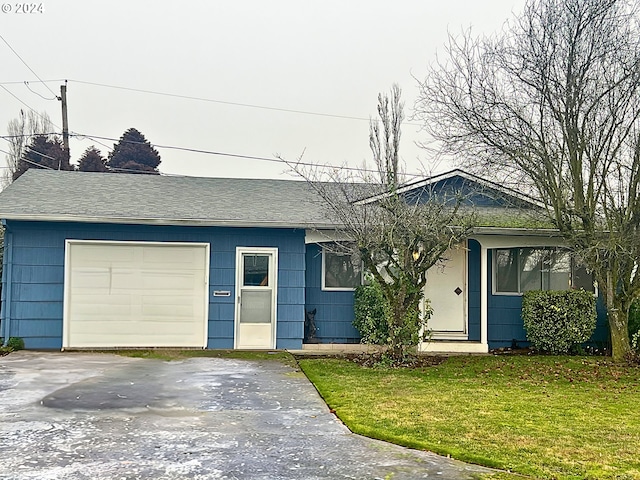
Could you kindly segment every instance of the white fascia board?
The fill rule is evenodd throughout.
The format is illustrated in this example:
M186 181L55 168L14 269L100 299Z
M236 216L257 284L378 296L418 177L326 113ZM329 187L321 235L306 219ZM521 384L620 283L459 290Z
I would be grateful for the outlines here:
M485 235L473 234L470 238L478 241L483 247L488 249L503 248L530 247L559 247L567 244L562 237L557 235L552 236L548 235L536 234L535 232L519 233L511 232L498 235Z
M136 224L151 225L178 226L210 226L258 228L282 228L305 229L309 228L324 229L334 228L334 225L326 224L273 222L265 221L261 222L236 220L196 219L147 218L119 217L82 216L68 215L26 215L4 214L0 213L0 217L4 220L23 221L75 222L82 223Z
M500 236L504 235L519 236L528 236L551 237L562 237L561 233L556 229L534 228L524 228L520 227L516 228L504 227L474 227L472 237L478 235L493 235Z
M339 230L333 229L326 229L322 230L316 229L307 229L305 232L305 244L319 244L329 242L341 242L353 240L349 236Z

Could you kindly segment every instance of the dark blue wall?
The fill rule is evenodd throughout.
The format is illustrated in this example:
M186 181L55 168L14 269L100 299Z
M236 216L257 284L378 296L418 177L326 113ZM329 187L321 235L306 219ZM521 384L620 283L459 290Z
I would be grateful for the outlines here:
M315 244L309 244L306 248L306 309L310 311L316 309L315 323L317 328L316 337L320 343L359 343L360 335L352 324L354 317L354 291L322 291L322 258L321 247Z
M499 186L491 187L488 182L480 183L471 179L466 178L456 175L428 185L410 190L402 195L410 202L426 203L430 201L434 202L454 204L460 201L463 206L484 207L494 207L537 208L531 203L527 202L508 194Z
M269 229L98 224L41 222L9 222L7 224L7 239L4 263L2 299L2 319L11 317L9 336L23 337L27 349L59 349L62 345L62 334L65 239L132 241L198 242L210 244L210 289L208 336L208 348L234 348L234 316L236 247L277 247L279 264L277 322L277 348L296 349L302 347L305 297L304 281L305 259L304 230ZM213 297L213 290L231 290L231 297ZM6 302L8 284L12 285L10 303Z
M480 310L481 306L480 301L480 283L481 278L480 269L480 254L481 250L479 242L475 240L469 240L467 245L468 249L467 264L468 280L467 278L468 296L467 300L468 308L468 323L469 341L481 341L480 328Z
M488 340L490 349L511 346L514 339L520 347L529 345L521 316L522 300L522 295L494 295L492 285L492 250L488 250L488 288L489 292L488 307ZM608 342L609 335L606 320L606 312L600 297L596 303L598 315L596 329L589 343L601 345Z

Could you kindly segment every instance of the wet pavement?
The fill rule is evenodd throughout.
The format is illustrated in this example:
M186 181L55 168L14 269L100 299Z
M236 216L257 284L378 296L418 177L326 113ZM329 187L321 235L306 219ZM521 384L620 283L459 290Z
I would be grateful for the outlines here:
M146 479L394 479L469 479L489 470L424 452L407 449L353 434L332 414L303 374L278 362L199 358L169 362L157 360L127 358L109 354L17 352L0 358L0 479L116 479L123 480Z

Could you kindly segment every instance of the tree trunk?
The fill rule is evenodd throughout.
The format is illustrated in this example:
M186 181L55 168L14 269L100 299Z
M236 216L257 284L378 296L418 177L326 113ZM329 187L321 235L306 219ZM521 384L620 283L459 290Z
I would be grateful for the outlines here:
M614 309L613 311L609 310L607 314L610 327L612 354L612 359L617 362L625 361L631 353L628 330L628 311L624 311L624 309Z
M631 352L628 329L628 305L626 308L622 299L615 295L614 290L614 283L610 271L607 274L606 297L607 317L611 337L612 359L617 362L621 362L626 360Z

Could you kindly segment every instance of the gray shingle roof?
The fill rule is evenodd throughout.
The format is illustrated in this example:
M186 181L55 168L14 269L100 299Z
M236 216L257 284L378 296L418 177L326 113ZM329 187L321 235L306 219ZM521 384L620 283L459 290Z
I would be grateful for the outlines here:
M248 179L205 178L53 171L31 169L0 193L0 219L90 221L137 223L223 225L245 226L320 227L329 225L321 203L304 181Z

